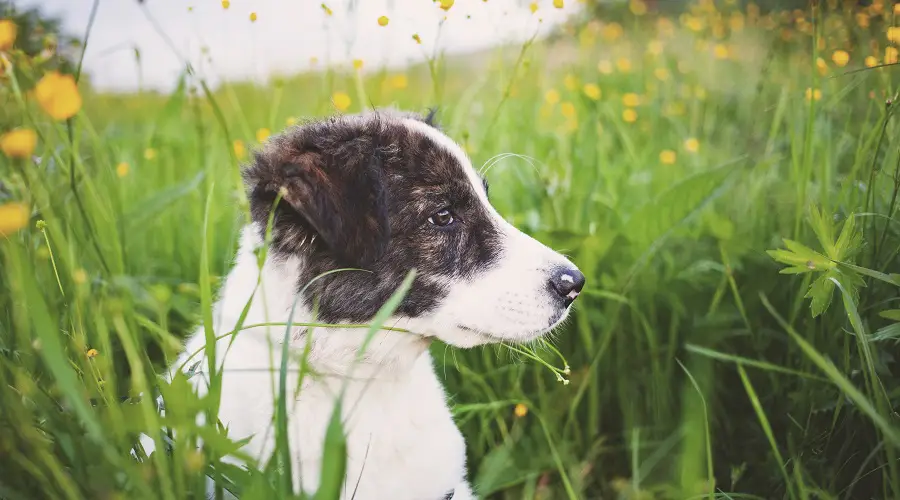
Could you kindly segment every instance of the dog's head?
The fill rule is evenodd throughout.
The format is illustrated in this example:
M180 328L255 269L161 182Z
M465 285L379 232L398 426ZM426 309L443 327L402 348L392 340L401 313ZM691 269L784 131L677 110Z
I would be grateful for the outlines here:
M396 313L411 330L462 347L501 341L521 342L534 339L562 323L584 284L584 276L569 260L513 227L489 204L487 183L480 177L461 148L432 124L432 117L386 110L361 114L337 117L296 126L269 140L243 173L249 189L252 218L258 230L264 231L279 192L282 196L273 216L271 253L276 257L299 256L302 263L298 291L319 274L341 267L354 267L366 270L333 273L315 280L305 291L308 307L317 299L319 321L367 323L414 268L418 275Z

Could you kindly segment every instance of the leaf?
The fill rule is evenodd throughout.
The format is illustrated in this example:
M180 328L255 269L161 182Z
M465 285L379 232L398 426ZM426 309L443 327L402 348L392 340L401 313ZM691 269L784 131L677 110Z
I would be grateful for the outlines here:
M833 276L833 271L829 271L821 276L812 283L805 297L811 299L811 309L813 317L817 317L826 311L832 302L834 287L834 282L830 280Z
M855 227L855 216L851 213L844 223L841 233L835 246L835 255L831 257L836 260L847 260L853 257L861 247L862 235Z
M347 444L341 420L342 412L341 398L338 397L326 430L319 487L314 498L318 500L339 500L346 472L347 452Z
M900 340L900 321L884 327L878 330L871 335L870 340L871 342L875 342L889 340Z
M879 316L896 321L900 321L900 309L890 309L892 310L887 310L879 312Z
M205 171L201 169L191 180L171 186L163 190L159 191L154 195L130 208L123 216L129 228L134 229L152 219L157 217L167 209L172 207L179 199L196 192L198 186L205 176Z
M900 286L900 275L894 274L886 274L863 267L844 262L839 261L835 262L840 266L842 266L861 274L877 279L896 286Z
M780 271L783 274L801 274L813 271L824 271L834 268L836 264L820 253L813 250L798 242L788 239L783 239L784 242L788 249L770 250L766 252L776 261L791 266Z
M832 258L836 258L834 239L833 223L822 214L817 207L813 206L810 209L810 217L813 230L817 237L820 244L825 251L826 255Z

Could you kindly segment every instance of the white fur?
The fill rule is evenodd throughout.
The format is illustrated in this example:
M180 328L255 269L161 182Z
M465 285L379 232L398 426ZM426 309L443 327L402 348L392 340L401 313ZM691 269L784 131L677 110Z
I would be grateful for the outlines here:
M466 480L465 443L455 424L427 350L432 336L454 346L467 347L501 341L527 341L542 335L560 323L568 312L551 297L546 285L552 267L573 266L568 260L512 227L489 204L480 180L460 147L442 133L415 120L402 119L407 128L426 135L456 156L503 236L503 251L498 265L472 279L447 282L449 295L435 311L420 318L393 317L387 325L411 330L417 334L383 331L376 334L360 363L356 355L367 333L365 329L315 329L310 336L299 326L290 331L289 392L288 425L294 477L298 487L311 491L318 486L324 435L336 399L343 391L343 418L348 444L347 477L342 498L400 500L440 500L452 489L456 500L475 498ZM230 336L217 341L217 363L224 375L219 416L234 439L254 436L244 450L263 461L269 458L274 446L273 414L284 326L261 326L239 332L229 350ZM248 226L243 230L239 253L214 308L214 330L218 336L233 329L260 276L254 249L261 244L256 227ZM244 324L287 322L303 262L294 257L285 260L267 259L261 271L261 284ZM310 341L309 365L322 376L308 375L297 389L298 356ZM177 369L187 357L205 346L202 327L188 341L185 352L173 368ZM293 323L309 321L312 315L298 302ZM191 378L203 390L204 373Z

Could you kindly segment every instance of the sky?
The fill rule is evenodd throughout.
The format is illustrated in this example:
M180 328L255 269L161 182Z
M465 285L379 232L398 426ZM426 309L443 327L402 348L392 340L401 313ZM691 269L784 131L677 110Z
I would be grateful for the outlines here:
M355 59L362 59L367 69L384 65L395 68L421 60L436 48L449 54L477 50L509 42L520 42L536 34L542 35L577 11L579 3L569 0L563 9L554 8L551 0L538 0L539 10L533 15L529 8L530 0L457 0L447 13L431 0L326 0L334 15L327 16L319 0L230 0L229 9L223 9L221 0L146 0L142 7L137 0L101 0L85 56L84 68L96 88L107 91L132 91L140 88L166 91L174 87L185 58L214 85L224 80L248 80L263 81L278 74L288 75L310 68L312 58L317 58L319 67L325 64L349 64ZM69 33L81 37L85 31L94 0L17 0L16 4L22 7L36 6L61 19ZM153 18L177 50L177 55L148 18ZM379 16L387 16L390 22L384 27L378 25ZM417 32L423 43L418 45L411 37ZM140 72L135 57L135 48L140 54ZM257 14L256 22L249 21L251 11Z

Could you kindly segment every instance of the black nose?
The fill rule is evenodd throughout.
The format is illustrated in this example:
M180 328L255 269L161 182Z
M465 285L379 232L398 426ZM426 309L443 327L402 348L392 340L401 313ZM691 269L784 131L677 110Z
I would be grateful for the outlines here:
M577 268L559 268L553 271L550 280L550 286L564 301L566 306L570 305L577 297L584 287L585 281L584 275Z

